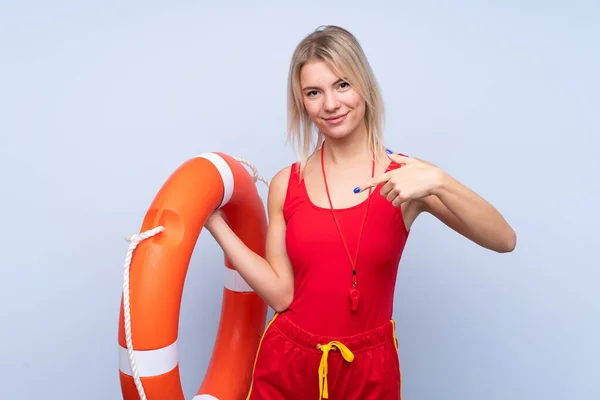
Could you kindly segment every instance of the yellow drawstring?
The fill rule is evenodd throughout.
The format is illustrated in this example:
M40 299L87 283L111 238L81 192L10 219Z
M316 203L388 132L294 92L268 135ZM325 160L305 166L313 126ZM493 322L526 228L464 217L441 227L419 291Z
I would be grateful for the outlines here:
M328 398L328 384L327 380L328 368L328 355L331 350L339 349L343 358L348 362L352 362L354 359L354 355L345 345L340 342L336 341L332 341L327 344L323 345L317 345L317 349L319 349L323 352L318 372L319 374L319 382L320 396L319 400Z

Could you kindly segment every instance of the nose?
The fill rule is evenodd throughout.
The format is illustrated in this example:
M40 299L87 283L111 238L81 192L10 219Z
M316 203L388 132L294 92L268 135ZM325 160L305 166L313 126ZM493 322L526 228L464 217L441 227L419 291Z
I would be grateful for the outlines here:
M340 103L338 99L337 98L335 93L326 93L325 95L324 110L328 112L333 112L339 108L340 107Z

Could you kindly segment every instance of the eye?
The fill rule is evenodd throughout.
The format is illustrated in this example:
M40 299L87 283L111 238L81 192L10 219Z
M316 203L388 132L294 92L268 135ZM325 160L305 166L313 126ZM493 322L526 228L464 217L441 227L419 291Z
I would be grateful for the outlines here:
M317 95L317 91L315 90L311 90L307 92L306 91L306 95L309 97L313 97Z
M350 84L347 82L341 82L340 84L340 88L345 89L350 87Z

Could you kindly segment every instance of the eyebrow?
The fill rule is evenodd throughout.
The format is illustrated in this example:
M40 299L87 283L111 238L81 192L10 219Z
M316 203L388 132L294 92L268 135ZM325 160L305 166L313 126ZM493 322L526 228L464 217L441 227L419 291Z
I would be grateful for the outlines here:
M304 91L319 89L319 87L312 86L308 86L301 89ZM341 78L337 80L330 86L334 86L342 82L345 82L346 80Z

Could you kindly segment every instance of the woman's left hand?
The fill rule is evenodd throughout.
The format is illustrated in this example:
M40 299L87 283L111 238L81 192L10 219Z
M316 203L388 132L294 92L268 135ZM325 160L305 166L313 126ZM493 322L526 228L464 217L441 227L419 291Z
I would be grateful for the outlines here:
M423 198L433 194L441 185L444 172L436 166L418 159L401 155L387 153L389 158L396 163L401 165L401 167L384 173L369 180L363 185L356 188L354 193L359 193L372 187L383 184L380 193L397 208L403 203L410 200Z

